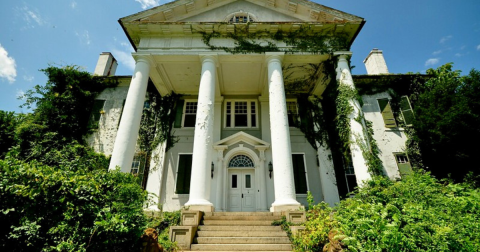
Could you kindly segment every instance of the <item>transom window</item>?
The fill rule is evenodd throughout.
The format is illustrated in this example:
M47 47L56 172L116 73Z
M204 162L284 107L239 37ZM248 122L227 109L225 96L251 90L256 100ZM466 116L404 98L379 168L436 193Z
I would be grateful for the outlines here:
M255 101L227 101L225 104L225 127L229 128L240 127L257 127L257 106Z
M250 158L245 155L238 155L236 156L230 160L229 165L229 167L254 167L254 163L253 162Z

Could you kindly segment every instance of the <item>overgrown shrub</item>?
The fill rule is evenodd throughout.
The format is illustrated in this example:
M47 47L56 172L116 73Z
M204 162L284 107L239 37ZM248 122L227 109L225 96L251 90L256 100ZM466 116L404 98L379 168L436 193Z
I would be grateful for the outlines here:
M337 229L347 237L341 241L351 251L480 251L480 237L477 232L480 228L480 190L472 188L465 184L459 184L440 182L428 174L415 173L399 181L393 181L383 177L377 177L370 181L351 198L344 200L332 210L325 205L319 205L310 209L307 216L306 231L295 245L297 251L322 251L329 229Z
M5 251L131 251L138 250L138 239L146 226L146 219L143 212L144 203L147 197L146 192L137 185L136 178L131 175L117 171L78 169L63 166L52 167L41 164L36 161L24 162L7 156L6 160L0 160L0 250ZM72 167L72 163L66 165Z
M163 212L159 218L152 218L149 223L147 227L155 228L158 233L158 240L159 244L161 244L165 251L171 252L173 251L177 251L178 247L175 242L170 241L169 234L170 226L176 226L180 225L181 211L176 211L174 212Z

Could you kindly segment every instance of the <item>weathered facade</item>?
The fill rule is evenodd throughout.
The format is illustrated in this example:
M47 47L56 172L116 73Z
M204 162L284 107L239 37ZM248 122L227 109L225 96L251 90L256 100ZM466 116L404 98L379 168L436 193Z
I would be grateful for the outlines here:
M119 87L104 91L98 98L101 105L98 130L89 137L89 141L96 150L112 156L110 170L118 166L124 172L142 173L143 162L139 159L137 141L147 88L150 82L161 95L180 94L181 98L176 101L173 134L177 141L168 151L164 142L151 153L146 190L158 196L152 210L161 205L164 211L177 210L185 206L192 210L211 211L275 211L294 210L306 205L307 190L311 192L316 201L325 201L332 205L339 201L339 195L371 177L361 146L369 143L364 118L373 122L374 137L380 149L383 172L393 179L400 176L398 163L406 138L401 128L386 127L384 98L388 102L389 96L386 92L363 96L363 108L355 98L348 101L353 109L348 115L351 138L350 148L351 162L334 166L331 149L317 139L311 143L300 128L298 122L302 120L298 99L321 99L331 80L352 89L356 88L349 67L350 47L365 21L361 18L308 1L265 0L261 1L231 0L178 0L161 6L123 18L119 21L136 51L133 56L137 63L132 77L123 77ZM365 61L372 74L389 74L380 51L374 50ZM116 66L112 55L102 54L96 71L97 75L113 75ZM324 131L316 124L314 131Z

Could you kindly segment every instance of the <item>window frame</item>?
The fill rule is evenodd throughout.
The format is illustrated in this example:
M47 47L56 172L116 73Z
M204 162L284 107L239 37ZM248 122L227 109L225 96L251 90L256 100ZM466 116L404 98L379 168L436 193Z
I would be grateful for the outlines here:
M105 99L95 99L93 105L92 104L92 109L88 123L88 128L89 128L93 130L98 130L100 127L100 121L101 121L103 116L105 113L105 105L107 100ZM95 109L97 102L102 102L102 104L101 108L97 111L95 111ZM97 121L96 117L98 113L98 119Z
M297 193L295 188L295 194L298 195L307 195L310 190L310 188L308 180L308 172L306 158L306 154L302 152L292 152L292 167L294 175L294 185L296 189L295 169L295 165L293 163L293 155L302 155L305 180L306 192L304 193Z
M397 167L399 174L402 177L409 174L410 172L410 175L413 171L410 160L407 154L403 152L395 152L393 153L394 157ZM406 173L401 171L401 165L405 165L404 166L408 165L408 167L409 171ZM399 156L403 156L405 157L407 162L400 163L398 158Z
M229 99L225 101L223 106L224 110L223 115L224 115L223 126L224 129L258 129L259 127L259 104L257 100L255 99ZM238 102L247 102L247 126L235 126L235 103ZM231 110L230 125L232 126L227 126L227 120L228 116L227 111L227 105L230 101L231 105ZM252 109L251 111L252 106L251 105L253 101L255 105L255 126L252 126Z
M289 113L289 108L288 103L295 103L296 111L296 120L299 125L301 121L301 120L299 116L299 112L297 99L286 99L287 117L287 118L289 125L290 128L299 128L295 125L291 125L290 122L289 115L294 115L291 113ZM292 121L295 122L293 118L292 117Z
M181 127L184 128L190 129L195 128L196 121L196 117L198 109L198 100L196 99L185 99L182 113L182 120ZM193 126L185 126L185 119L187 107L187 103L197 103L197 108L195 112L195 122ZM189 115L194 115L190 113L189 113Z
M189 195L189 191L188 193L178 193L177 188L178 190L177 185L179 178L178 173L179 175L180 163L180 156L183 155L190 155L193 163L193 153L178 153L177 156L177 160L175 178L174 190L174 194L179 195ZM190 176L189 180L191 180L191 173L192 165L190 165ZM190 189L190 184L189 187ZM183 189L185 189L184 187Z

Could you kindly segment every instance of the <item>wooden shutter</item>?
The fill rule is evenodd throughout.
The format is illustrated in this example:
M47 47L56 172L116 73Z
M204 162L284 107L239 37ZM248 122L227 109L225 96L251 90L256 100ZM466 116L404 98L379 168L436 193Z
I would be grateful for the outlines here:
M181 128L182 124L182 119L184 103L184 100L181 100L181 99L177 101L176 107L176 111L174 127L177 128Z
M177 173L176 194L189 194L190 184L191 175L192 161L192 154L183 154L179 155L179 161Z
M392 128L397 127L395 119L390 103L388 99L378 99L378 103L380 107L380 111L381 111L385 126L385 127L390 128Z
M101 116L102 113L101 113L103 109L105 104L105 100L95 100L94 103L90 119L89 126L90 129L98 129Z
M414 118L414 114L409 100L407 96L402 96L401 99L400 106L403 118L406 126L412 125Z
M307 186L305 167L304 160L304 155L302 154L292 154L292 159L294 174L295 190L296 194L306 194L308 189Z
M395 157L399 171L399 172L402 177L404 176L412 173L412 169L408 158L405 153L398 153L400 154L395 154Z

